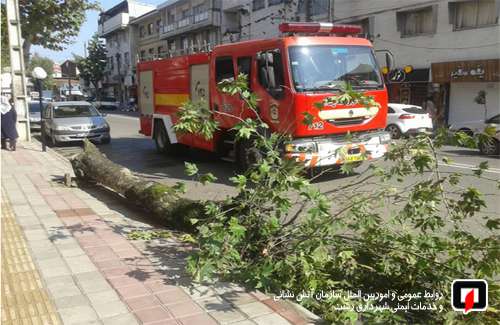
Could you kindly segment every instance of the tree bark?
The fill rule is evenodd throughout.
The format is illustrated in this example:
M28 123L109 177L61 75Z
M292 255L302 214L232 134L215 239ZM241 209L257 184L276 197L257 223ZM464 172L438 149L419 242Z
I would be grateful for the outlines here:
M163 225L186 231L193 232L195 229L190 220L193 218L204 218L204 207L199 201L195 201L179 197L175 190L168 186L152 181L148 181L134 175L127 169L111 161L106 157L89 141L84 141L84 151L71 160L72 167L78 180L87 182L91 181L97 183L113 190L123 196L131 202L149 212L150 216Z

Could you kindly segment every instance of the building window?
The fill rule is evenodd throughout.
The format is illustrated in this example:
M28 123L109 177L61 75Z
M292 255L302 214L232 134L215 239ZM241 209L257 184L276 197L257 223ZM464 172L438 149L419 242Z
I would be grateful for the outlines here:
M130 66L130 57L129 52L125 52L124 55L124 62L125 66L128 66L126 67Z
M299 0L297 7L298 7L297 11L302 14L306 14L306 7L309 3L310 9L309 7L310 15L312 16L323 15L327 14L330 7L330 1L332 0Z
M109 62L109 68L112 72L114 69L114 61L112 56L108 58Z
M430 7L421 8L416 10L400 12L397 13L397 25L402 37L410 37L422 35L434 34L436 29L437 21L437 6L428 6Z
M232 57L220 57L216 58L216 82L220 82L224 79L234 79L234 70Z
M157 20L156 21L156 32L158 33L160 30L162 23L161 25L161 20L159 19Z
M145 50L141 50L140 55L140 60L144 60L145 58L146 53Z
M143 27L142 24L139 28L139 35L141 38L144 37L145 31L144 25Z
M498 13L495 7L495 0L471 0L473 1L461 2L450 2L449 4L451 24L452 23L455 31L463 29L476 28L498 24Z
M189 42L187 37L182 37L181 40L181 49L187 49L189 46Z
M152 35L153 33L154 28L154 24L153 23L149 23L148 26L148 35Z
M254 11L256 11L265 8L265 0L253 0L252 9Z
M188 18L189 16L189 9L185 9L187 10L183 10L182 13L182 19Z
M168 47L169 51L174 51L175 49L175 42L174 40L170 40L169 42L168 40Z
M375 17L368 17L370 18L366 18L358 20L352 21L348 21L347 24L360 26L362 29L361 35L366 38L370 39L374 33L372 29L373 29L373 18Z
M157 49L158 56L162 55L164 51L163 48L163 46L159 46Z
M168 24L173 24L175 21L175 16L173 12L169 12L168 15Z

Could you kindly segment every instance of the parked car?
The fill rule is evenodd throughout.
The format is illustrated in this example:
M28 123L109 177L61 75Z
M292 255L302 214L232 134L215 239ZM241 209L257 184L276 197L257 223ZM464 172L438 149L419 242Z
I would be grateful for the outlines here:
M479 146L480 152L486 155L500 155L500 114L498 114L485 120L467 121L455 123L450 126L450 131L456 132L460 131L465 133L471 136L482 134L486 134L491 137L480 137Z
M30 128L32 130L39 131L41 128L41 114L40 105L39 101L30 101L28 105L29 106L29 110ZM48 103L47 101L42 101L42 105L45 109Z
M44 111L44 121L46 129L46 134L52 145L55 146L62 142L80 141L87 139L103 143L109 143L111 139L110 134L110 128L103 115L93 105L88 102L82 101L68 101L66 102L55 102L49 103Z
M388 106L388 111L386 131L388 131L393 139L397 139L403 136L414 135L420 133L432 133L433 129L433 125L432 120L427 112L422 107L418 106L405 104L389 103Z
M104 97L98 101L94 101L93 104L100 110L113 110L111 111L118 110L120 107L120 102L115 99L117 98L111 97Z

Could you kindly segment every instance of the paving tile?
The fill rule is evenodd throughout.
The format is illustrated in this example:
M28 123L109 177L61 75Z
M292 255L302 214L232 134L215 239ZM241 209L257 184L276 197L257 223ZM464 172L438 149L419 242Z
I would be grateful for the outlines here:
M309 322L305 319L294 310L289 309L279 313L280 315L291 323L295 325L304 325L308 323Z
M149 290L154 293L158 293L166 291L170 291L179 288L177 287L178 286L165 284L165 280L155 280L153 281L149 280L144 283Z
M129 312L127 308L122 301L118 300L118 301L107 302L106 304L99 304L93 305L94 308L100 318L104 318L109 317L116 316L121 314L125 314Z
M73 210L71 209L62 209L64 210L60 210L56 211L56 213L59 218L76 217L79 215Z
M59 313L65 325L73 325L81 323L89 323L98 319L97 315L93 309L89 306L78 306L76 307L66 308L58 310Z
M192 299L196 300L200 299L204 299L215 296L216 294L215 290L208 286L200 285L195 285L191 286L185 287L181 287Z
M203 309L199 306L190 300L187 300L176 304L168 305L167 307L169 311L173 314L175 318L180 318L184 317L201 313L204 313Z
M256 301L255 297L245 292L225 292L227 293L221 295L222 298L228 301L234 305L238 305L245 304Z
M91 293L88 293L87 296L90 301L92 305L105 304L109 302L120 300L120 299L116 292L112 289L109 290Z
M247 317L243 314L234 309L230 308L231 309L227 309L219 311L210 312L209 315L215 319L219 324L226 324L247 319Z
M118 277L128 276L129 273L133 271L132 270L130 267L126 266L122 266L120 267L102 270L103 275L107 278L109 279L113 278Z
M197 300L196 299L196 303L202 307L205 311L209 312L226 310L233 307L230 303L218 297L213 297L205 298Z
M117 288L116 287L116 291L125 299L128 299L141 296L147 295L151 294L150 293L144 285L134 285L125 287Z
M117 259L112 259L114 260L97 261L95 264L101 271L115 268L125 266L125 264L121 261Z
M67 266L53 266L55 267L39 268L40 272L45 279L49 279L48 278L60 276L67 275L71 274L71 272Z
M112 290L111 286L109 284L102 276L99 272L95 271L96 272L88 272L77 274L75 276L77 280L78 284L83 291L87 293L93 293Z
M146 309L143 309L135 312L136 317L143 323L156 322L165 320L172 319L172 315L166 310L159 306L150 308Z
M131 325L138 324L138 322L136 318L135 318L133 314L127 313L128 314L124 314L107 318L102 319L102 323L105 325Z
M96 267L88 257L89 256L83 255L78 256L66 257L66 262L73 273L77 274L78 273L83 273L88 272L97 271Z
M67 275L63 276L59 276L53 277L46 279L47 288L53 297L57 298L75 296L79 295L81 293L79 289L71 276Z
M69 308L80 306L90 305L90 303L87 297L81 294L77 294L79 295L71 296L66 296L54 299L55 305L56 305L58 309Z
M250 318L252 318L263 315L273 313L274 311L263 303L257 301L255 302L248 303L246 304L242 304L237 306L238 309L245 314Z
M161 302L166 305L176 304L180 302L187 301L191 301L191 299L182 289L178 288L164 292L157 293L156 295Z
M207 314L197 314L199 315L186 316L188 317L181 318L176 321L180 322L183 325L201 325L199 324L208 325L217 325L218 323L211 317Z
M123 287L134 285L140 285L141 281L135 278L128 276L120 276L122 277L117 277L109 278L108 281L112 284L114 288L118 288Z
M290 325L290 324L287 320L275 313L272 314L264 315L251 319L253 321L259 325Z
M30 230L24 231L25 236L28 241L39 240L47 239L48 234L47 233L46 231L42 229L37 229L39 230Z
M260 301L265 304L272 309L272 310L281 312L282 311L287 310L287 307L282 303L274 301L274 299L270 298L268 299Z
M154 306L159 306L160 304L159 300L154 296L152 295L148 295L144 296L130 299L125 301L126 305L127 304L131 310L135 311L147 308L150 308Z
M240 321L232 323L230 324L232 325L255 325L256 323L251 320L242 320L244 321Z
M74 210L75 212L78 216L95 215L95 212L90 208L79 208ZM82 203L83 205L83 202Z

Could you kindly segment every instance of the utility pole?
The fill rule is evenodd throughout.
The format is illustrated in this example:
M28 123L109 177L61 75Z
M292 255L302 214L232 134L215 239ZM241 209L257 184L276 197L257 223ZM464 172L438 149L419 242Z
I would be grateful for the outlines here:
M9 41L9 48L11 68L12 84L12 97L17 116L17 128L21 139L24 140L30 141L30 131L28 105L28 100L26 87L25 66L23 55L21 33L21 26L20 22L18 0L6 0L6 16Z
M329 0L328 20L329 22L333 22L335 18L334 16L334 12L335 0Z
M305 21L307 22L311 21L312 8L312 4L313 0L305 0Z

